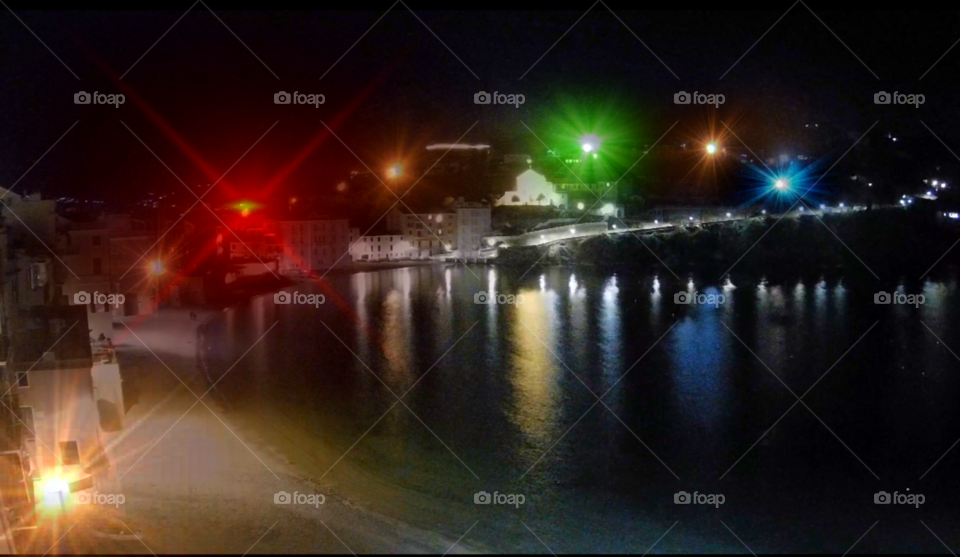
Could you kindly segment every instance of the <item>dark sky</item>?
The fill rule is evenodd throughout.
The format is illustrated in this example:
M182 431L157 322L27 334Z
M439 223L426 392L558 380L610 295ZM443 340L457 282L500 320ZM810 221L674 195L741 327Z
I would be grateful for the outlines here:
M188 185L212 183L277 121L276 125L226 177L224 190L246 198L329 187L363 164L326 129L325 122L356 155L375 170L435 142L453 142L477 122L463 141L489 143L520 153L544 147L534 134L551 146L569 140L573 128L614 129L620 138L650 144L678 120L674 134L694 134L721 120L732 125L742 139L756 149L790 148L792 131L814 120L836 127L841 144L851 143L878 119L877 137L891 130L909 139L915 150L950 159L953 155L921 124L921 119L955 152L960 153L957 100L960 47L948 53L922 80L918 79L960 38L957 12L838 12L833 5L797 4L764 36L790 6L789 2L764 11L635 11L610 3L622 23L602 4L597 4L565 35L590 5L559 11L435 11L415 6L416 16L399 3L342 59L335 63L391 5L387 3L352 12L242 11L214 7L216 16L199 3L163 36L186 11L84 12L33 11L14 4L11 9L70 67L70 72L8 11L0 12L0 62L3 74L0 132L0 185L13 184L75 121L80 123L17 185L16 191L123 196L183 187L123 125L127 126ZM921 108L873 105L873 94L879 90L924 93L927 102ZM724 94L727 102L719 109L674 105L672 96L679 90ZM473 104L473 94L481 90L525 95L521 108ZM79 91L126 94L125 106L74 105L73 94ZM279 91L325 94L323 106L274 105L273 94Z

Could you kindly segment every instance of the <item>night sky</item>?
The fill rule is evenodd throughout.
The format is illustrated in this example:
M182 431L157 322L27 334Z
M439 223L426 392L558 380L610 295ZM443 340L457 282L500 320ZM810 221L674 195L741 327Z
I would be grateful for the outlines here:
M4 76L0 109L0 181L5 187L18 179L75 122L80 121L14 189L48 195L131 196L183 188L125 125L189 185L212 183L278 121L222 182L225 199L325 190L362 165L340 140L375 171L432 143L461 141L491 144L505 152L528 153L569 141L572 128L610 132L625 143L651 144L676 122L680 122L663 141L677 141L725 121L754 150L795 149L803 124L817 122L832 131L830 147L818 157L836 158L878 119L862 149L891 131L902 138L912 156L949 165L957 160L921 123L921 119L955 152L960 153L957 100L960 48L951 51L920 81L920 77L958 40L957 14L926 12L838 12L817 4L772 5L765 11L631 11L626 6L594 4L554 11L436 11L412 5L416 16L398 2L346 56L342 56L391 6L386 3L351 12L245 11L196 4L191 11L65 12L32 11L15 4L10 7L63 61L69 71L7 10L0 15L0 59ZM680 90L724 94L727 102L718 109L673 104L673 94ZM921 108L873 105L873 94L879 90L925 94L926 102ZM475 105L472 96L479 90L524 94L522 107ZM79 91L126 94L123 107L74 105L73 94ZM280 91L325 94L321 107L273 104L273 94Z

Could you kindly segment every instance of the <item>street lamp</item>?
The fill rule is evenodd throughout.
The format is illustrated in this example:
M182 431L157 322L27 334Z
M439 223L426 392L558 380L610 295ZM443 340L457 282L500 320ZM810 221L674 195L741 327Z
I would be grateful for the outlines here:
M715 143L711 143L707 144L706 149L707 153L711 155L716 153L717 149L717 147Z
M599 138L594 135L585 135L580 140L581 147L584 153L590 153L595 151L599 148L600 142Z
M388 168L387 172L387 176L390 178L395 179L400 177L402 173L402 168L399 163L393 165Z

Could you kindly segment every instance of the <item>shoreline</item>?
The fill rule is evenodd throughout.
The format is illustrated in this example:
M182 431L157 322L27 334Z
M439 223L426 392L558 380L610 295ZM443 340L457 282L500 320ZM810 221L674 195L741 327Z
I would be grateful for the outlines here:
M451 516L443 510L449 503L437 499L434 495L415 490L412 486L401 485L383 479L365 467L349 462L349 455L338 451L335 457L344 458L332 466L317 466L314 455L330 452L330 444L303 431L286 431L286 436L276 417L267 417L256 409L228 408L217 402L218 409L224 416L240 426L234 430L241 432L245 441L253 440L287 468L286 473L300 483L311 486L327 496L328 503L334 501L369 518L389 523L405 537L420 537L425 544L441 536L440 529L445 530L446 546L423 550L428 552L485 553L494 551L480 542L463 539L455 543L471 524L451 526L438 523L437 516ZM276 288L262 281L246 289L246 295L233 297L229 304L208 309L193 310L201 314L194 331L197 343L218 318L272 292ZM445 266L452 263L438 261L397 261L366 264L331 271L329 275L342 276L436 265ZM281 288L302 281L317 280L315 276L282 276L284 281L275 286ZM197 354L192 360L196 372L208 385L211 381ZM418 520L401 519L397 517L409 517L413 508L422 510ZM345 484L367 486L361 490L345 490L340 487ZM219 392L214 388L206 398L212 398ZM337 472L325 478L328 472ZM387 501L399 501L393 505Z
M145 545L125 543L124 552L184 553L263 552L301 553L334 552L443 552L449 550L469 525L452 524L426 530L354 503L328 482L316 482L314 472L288 457L289 447L279 440L285 431L271 429L254 413L232 410L207 393L208 381L198 366L197 349L198 333L227 309L166 309L139 322L126 321L137 336L130 335L122 324L114 331L125 382L139 389L138 400L127 410L125 428L116 434L103 436L103 442L116 467L120 486L127 499L125 521L140 532ZM326 501L317 508L305 505L277 505L274 498L279 491L326 494ZM453 551L474 551L461 539ZM304 445L304 440L293 437L292 446ZM190 310L200 314L197 320L188 319Z
M498 487L491 485L496 479L477 480L438 446L434 455L426 454L423 461L407 460L416 456L394 452L403 449L391 443L389 433L378 430L372 419L368 431L357 442L377 444L373 450L350 446L351 439L342 446L335 440L318 435L294 414L269 404L237 405L223 412L247 439L252 439L285 464L302 491L311 487L328 496L328 502L351 508L361 517L378 519L406 536L422 533L424 539L443 537L450 542L438 552L542 552L543 548L529 529L555 543L565 538L566 531L578 525L589 524L591 528L601 528L612 520L628 519L623 535L636 540L636 547L641 547L639 540L655 540L662 532L657 517L636 509L629 503L607 495L600 496L604 503L592 505L589 520L571 518L584 510L570 508L569 502L554 495L546 496L531 491L529 504L517 511L490 516L487 508L477 507L471 496L479 490L495 491ZM381 457L391 460L400 469L400 475L377 473ZM566 539L566 543L580 551L590 551L591 539ZM541 513L553 513L558 509L569 515L566 519L544 522ZM224 309L222 314L253 302L253 297ZM215 312L203 319L203 328L213 325ZM568 496L579 496L577 486L568 486ZM453 546L454 542L468 531L472 524L479 526ZM440 476L447 478L442 490L435 489ZM619 551L624 547L611 544L604 551ZM437 466L446 468L446 474L437 473ZM389 423L389 415L382 418Z

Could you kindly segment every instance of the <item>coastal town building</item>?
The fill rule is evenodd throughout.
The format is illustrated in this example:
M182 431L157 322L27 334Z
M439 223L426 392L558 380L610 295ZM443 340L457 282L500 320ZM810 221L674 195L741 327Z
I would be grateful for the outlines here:
M92 222L69 222L59 246L66 269L62 283L62 293L69 304L84 303L75 295L91 294L123 294L124 302L119 305L98 304L91 296L87 304L90 323L98 331L110 337L111 317L147 314L156 310L158 288L163 288L169 298L177 300L176 294L170 295L169 278L179 270L175 249L166 246L178 246L195 231L193 225L184 221L173 223L161 233L155 224L124 214L102 215Z
M398 234L385 234L367 235L360 237L358 229L352 229L352 233L357 236L351 241L350 254L352 261L375 261L392 260L419 259L421 255L410 237Z
M24 477L35 505L56 505L76 492L115 489L117 480L115 470L105 455L100 437L100 429L117 431L122 427L124 410L120 384L119 368L109 343L101 343L95 353L88 331L85 308L77 306L49 305L19 310L8 316L10 349L5 363L13 379L13 391L18 401L17 416L22 426L19 430ZM116 391L103 398L98 386Z
M485 203L465 202L461 200L455 205L456 211L456 238L455 243L452 247L458 257L465 258L473 258L478 256L482 245L482 239L491 233L491 207Z
M274 243L271 247L277 250L267 256L279 256L279 265L282 272L307 272L327 269L350 261L345 256L350 248L350 232L348 219L314 219L312 220L269 220L264 223L265 236L270 235Z
M516 189L507 191L496 201L495 206L516 206L520 205L549 206L564 208L568 205L568 197L566 193L558 191L557 186L547 181L545 176L529 168L516 177Z
M487 203L469 202L460 197L440 210L416 212L406 208L394 207L386 217L388 231L399 233L407 237L420 257L450 253L457 257L463 257L465 253L474 256L479 252L483 237L491 232L491 208Z
M227 256L230 261L267 261L279 259L282 250L282 246L275 232L269 231L262 227L256 227L233 231L229 230L222 230L218 232L217 239L218 244L224 244L228 245Z

